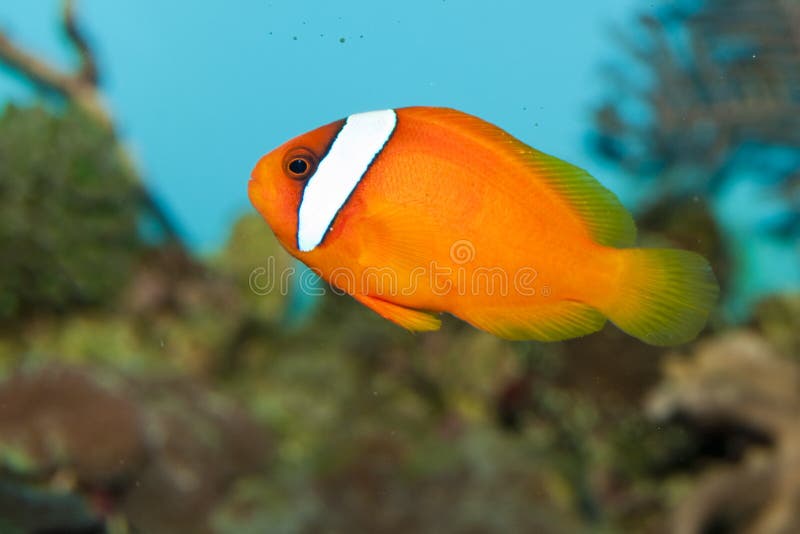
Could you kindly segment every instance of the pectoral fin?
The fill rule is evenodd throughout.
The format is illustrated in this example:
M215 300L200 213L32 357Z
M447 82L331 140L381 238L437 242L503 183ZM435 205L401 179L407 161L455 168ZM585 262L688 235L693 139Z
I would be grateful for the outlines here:
M383 317L411 331L431 331L438 330L441 325L441 321L435 316L429 313L397 305L381 299L365 295L352 295L355 299L371 309Z

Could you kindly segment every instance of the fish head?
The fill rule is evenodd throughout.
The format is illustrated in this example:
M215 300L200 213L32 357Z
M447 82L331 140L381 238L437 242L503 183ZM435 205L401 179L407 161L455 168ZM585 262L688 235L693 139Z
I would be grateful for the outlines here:
M289 252L297 257L302 255L297 245L298 211L307 182L314 174L319 163L324 158L345 121L340 120L321 127L299 136L285 143L262 157L253 169L248 186L248 195L253 205L270 226L278 239Z

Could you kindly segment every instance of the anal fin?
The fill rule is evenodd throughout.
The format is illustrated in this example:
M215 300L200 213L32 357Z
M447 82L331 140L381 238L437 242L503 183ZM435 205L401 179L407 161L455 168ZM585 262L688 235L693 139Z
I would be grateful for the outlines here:
M408 308L377 298L365 295L352 295L356 300L368 307L383 317L411 331L431 331L438 330L441 325L440 319L430 313Z
M503 338L513 340L558 341L585 335L601 330L607 318L589 305L575 301L561 301L552 303L525 307L507 308L482 308L458 314L458 317L478 328Z

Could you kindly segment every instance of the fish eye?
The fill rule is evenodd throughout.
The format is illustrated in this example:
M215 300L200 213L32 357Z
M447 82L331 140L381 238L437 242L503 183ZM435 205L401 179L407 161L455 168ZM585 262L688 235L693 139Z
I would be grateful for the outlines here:
M298 175L304 174L307 170L309 165L305 158L295 158L290 162L288 167L291 173Z
M316 165L316 158L309 150L301 148L291 151L286 157L284 161L284 166L286 174L292 179L303 180L309 177L313 172Z

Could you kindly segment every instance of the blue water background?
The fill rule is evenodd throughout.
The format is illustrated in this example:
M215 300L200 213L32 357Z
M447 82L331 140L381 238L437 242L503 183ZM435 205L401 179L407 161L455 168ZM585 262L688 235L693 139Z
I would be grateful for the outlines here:
M495 2L414 0L399 2L266 1L262 0L172 2L84 0L78 3L79 16L99 55L104 94L148 185L172 215L186 240L196 251L211 252L223 243L235 218L250 209L246 196L246 180L257 158L293 135L357 111L412 105L440 105L462 109L498 124L527 143L586 168L633 208L648 193L588 151L586 137L591 128L591 107L603 94L602 64L622 58L610 30L630 24L636 12L649 4L633 0L568 0L557 2L500 0ZM751 169L742 169L742 178L714 202L735 249L741 275L736 281L739 300L730 304L730 314L745 317L748 304L767 292L800 286L800 266L797 245L767 237L758 228L781 207L768 198L754 203L761 191ZM59 65L72 65L75 61L58 30L58 0L5 0L0 6L0 25L16 42ZM38 96L21 80L0 72L0 100L29 101Z

